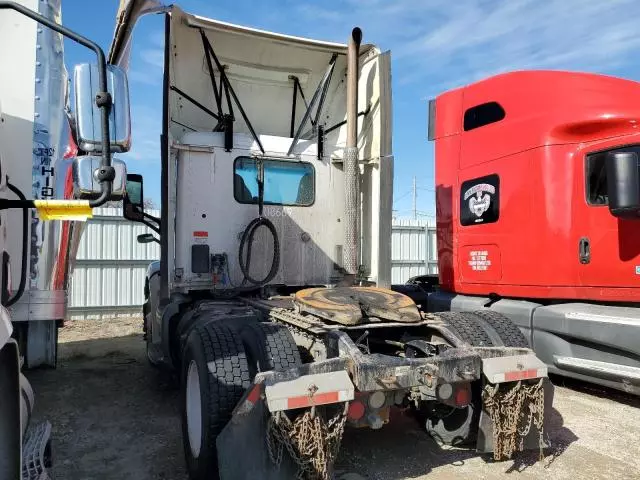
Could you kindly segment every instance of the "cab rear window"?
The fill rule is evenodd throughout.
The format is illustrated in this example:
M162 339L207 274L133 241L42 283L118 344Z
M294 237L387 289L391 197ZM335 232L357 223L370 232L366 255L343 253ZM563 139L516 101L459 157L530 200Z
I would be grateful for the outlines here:
M264 179L264 205L301 206L311 206L315 200L315 170L312 164L305 162L301 162L270 159L258 159L251 157L237 157L234 163L234 199L240 203L253 204L258 204L258 180L261 174Z

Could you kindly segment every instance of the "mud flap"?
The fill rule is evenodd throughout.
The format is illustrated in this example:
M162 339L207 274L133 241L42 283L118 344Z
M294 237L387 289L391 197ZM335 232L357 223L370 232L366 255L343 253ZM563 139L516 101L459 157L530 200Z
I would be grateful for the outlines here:
M297 477L298 467L285 448L279 465L274 464L269 453L267 441L267 426L271 413L293 410L299 412L321 406L336 404L348 404L354 397L354 387L341 359L333 359L322 362L318 362L282 372L264 372L257 375L252 386L245 394L234 411L231 419L219 435L216 441L218 456L219 475L221 480L289 480Z
M296 478L297 468L288 454L284 454L280 466L274 465L270 458L266 443L267 422L269 414L264 395L263 383L257 383L250 389L239 403L230 421L218 437L216 442L218 455L219 474L221 480L253 480L257 479L272 480L283 480Z
M480 417L476 449L478 452L485 453L493 452L494 448L493 435L493 425L490 417L483 406ZM554 393L554 387L548 378L544 378L543 382L544 398L544 433L543 437L544 445L543 449L551 446L548 438L547 429L550 424ZM540 448L538 432L533 425L528 434L524 439L523 446L525 450L536 450Z

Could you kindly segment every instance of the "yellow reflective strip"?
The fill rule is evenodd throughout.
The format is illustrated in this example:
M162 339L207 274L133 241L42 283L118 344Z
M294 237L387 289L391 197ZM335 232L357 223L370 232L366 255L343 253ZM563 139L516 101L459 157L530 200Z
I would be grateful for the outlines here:
M34 200L34 204L38 212L39 218L44 221L53 220L64 220L85 221L92 217L92 209L89 204L89 200Z

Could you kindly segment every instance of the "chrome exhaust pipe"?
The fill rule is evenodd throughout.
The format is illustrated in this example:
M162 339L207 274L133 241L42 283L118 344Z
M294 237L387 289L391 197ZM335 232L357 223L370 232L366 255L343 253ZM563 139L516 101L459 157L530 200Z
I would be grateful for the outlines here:
M343 159L344 171L345 203L345 246L343 250L343 262L346 275L355 277L358 273L360 250L360 212L359 189L359 172L357 138L358 114L358 103L359 51L362 38L362 30L356 26L352 32L348 42L347 65L347 103L346 107L347 119L347 131L346 146Z

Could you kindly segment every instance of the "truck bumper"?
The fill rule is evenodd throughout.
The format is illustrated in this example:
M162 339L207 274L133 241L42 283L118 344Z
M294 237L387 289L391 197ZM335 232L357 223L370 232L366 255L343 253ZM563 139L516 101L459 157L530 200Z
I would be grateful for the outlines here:
M284 371L259 372L253 384L236 407L230 421L217 438L218 461L221 480L240 480L258 478L269 480L295 478L297 467L285 451L280 466L272 464L266 441L269 416L277 412L305 409L329 405L338 405L353 401L359 392L385 391L392 399L394 392L449 382L468 382L483 379L483 363L494 380L517 379L517 371L527 381L547 375L545 370L528 348L485 348L451 349L436 357L412 359L382 355L364 355L359 349L343 351L341 356ZM491 419L483 411L477 448L481 452L490 452L493 448L493 433ZM553 386L545 378L545 415L550 411L553 398ZM532 430L525 442L526 448L539 448L538 433Z

